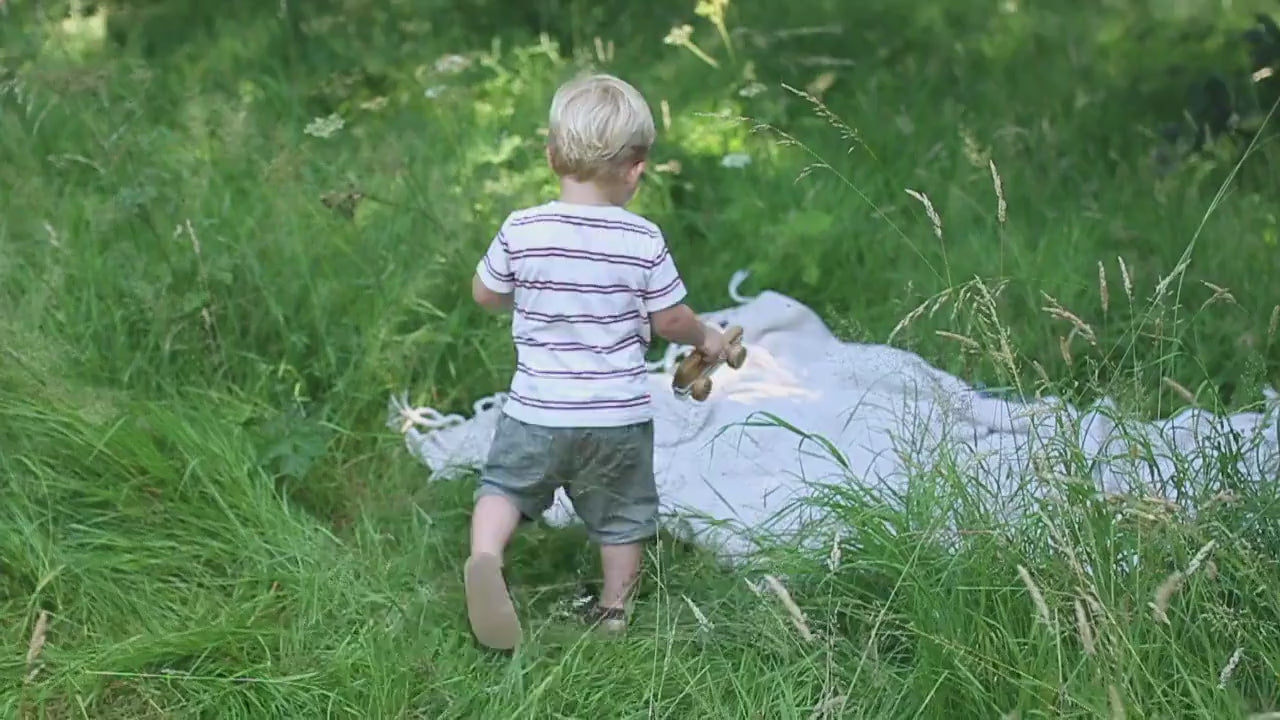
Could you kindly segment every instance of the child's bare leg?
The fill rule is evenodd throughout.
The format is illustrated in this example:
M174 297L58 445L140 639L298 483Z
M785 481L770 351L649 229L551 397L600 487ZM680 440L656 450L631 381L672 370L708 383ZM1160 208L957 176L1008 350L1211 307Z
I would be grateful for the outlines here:
M517 506L504 496L495 494L489 494L479 497L473 511L471 526L471 555L488 554L502 558L506 547L520 522L521 514Z
M601 545L601 555L603 575L603 586L599 599L600 607L606 609L623 609L638 577L643 553L643 545L638 543L618 545Z
M472 629L481 644L497 649L513 649L521 641L521 626L503 574L505 549L524 515L534 517L550 499L550 492L543 487L545 474L538 461L547 462L551 437L546 429L524 424L504 415L500 419L476 495L471 523L470 554L465 566L464 579L469 618Z
M656 534L659 500L653 470L653 422L648 421L631 425L592 429L581 436L575 478L569 483L568 492L575 509L586 525L592 541L600 547L603 581L597 601L585 617L609 633L625 632L627 625L627 605L634 595L645 546Z
M520 511L508 498L497 494L482 494L477 500L473 513L471 531L471 553L465 565L464 578L469 620L474 634L483 645L497 649L512 649L520 643L521 627L502 572L504 550L520 519Z

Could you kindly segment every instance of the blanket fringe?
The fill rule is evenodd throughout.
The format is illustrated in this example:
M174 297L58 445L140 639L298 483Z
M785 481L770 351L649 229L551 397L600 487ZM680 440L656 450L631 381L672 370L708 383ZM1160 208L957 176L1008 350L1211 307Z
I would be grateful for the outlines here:
M446 428L466 422L467 418L456 413L446 415L429 406L414 407L408 401L408 392L404 391L401 395L391 397L388 406L388 427L402 434L408 433L412 429L428 432ZM507 398L507 393L501 392L482 398L473 403L473 415L500 408Z

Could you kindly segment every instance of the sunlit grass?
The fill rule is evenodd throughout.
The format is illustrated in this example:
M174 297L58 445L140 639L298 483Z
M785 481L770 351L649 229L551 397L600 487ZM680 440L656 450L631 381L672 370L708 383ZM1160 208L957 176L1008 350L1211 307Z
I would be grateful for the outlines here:
M68 15L56 24L49 27L43 50L45 54L72 59L85 59L92 53L102 50L106 38L109 9L105 4L100 4L90 12L85 12L80 2L71 2Z

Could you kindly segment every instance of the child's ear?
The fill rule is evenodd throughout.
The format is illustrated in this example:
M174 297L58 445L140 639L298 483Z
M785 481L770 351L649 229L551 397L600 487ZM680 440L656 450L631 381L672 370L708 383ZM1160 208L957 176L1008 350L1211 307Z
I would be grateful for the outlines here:
M638 183L646 168L646 160L641 160L633 165L629 170L627 178L629 183L633 185Z

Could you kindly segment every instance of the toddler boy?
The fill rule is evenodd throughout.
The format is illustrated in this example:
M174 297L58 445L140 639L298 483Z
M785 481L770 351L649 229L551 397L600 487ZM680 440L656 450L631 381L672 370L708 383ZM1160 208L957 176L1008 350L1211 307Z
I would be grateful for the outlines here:
M658 504L653 465L654 433L644 355L652 332L670 341L697 347L711 358L724 356L721 332L703 324L683 301L686 290L658 226L624 208L637 191L656 132L651 112L643 97L630 85L611 75L590 75L560 86L551 102L547 161L560 180L560 198L509 214L478 265L471 285L475 301L489 310L513 310L512 333L517 352L516 369L475 498L465 582L469 619L474 633L483 646L511 650L521 641L521 628L502 573L504 549L521 520L535 519L551 505L556 488L563 486L601 554L604 587L588 618L611 632L626 629L626 601L638 575L645 541L656 535Z

